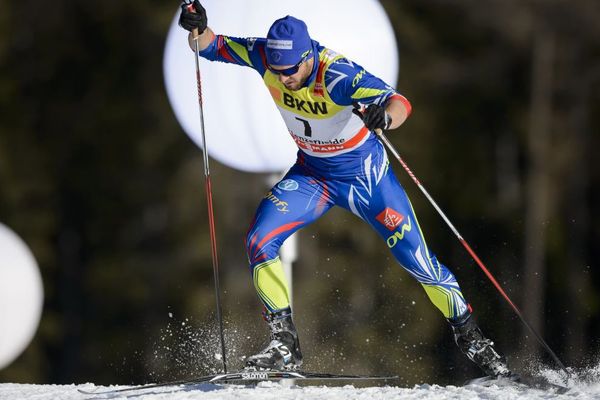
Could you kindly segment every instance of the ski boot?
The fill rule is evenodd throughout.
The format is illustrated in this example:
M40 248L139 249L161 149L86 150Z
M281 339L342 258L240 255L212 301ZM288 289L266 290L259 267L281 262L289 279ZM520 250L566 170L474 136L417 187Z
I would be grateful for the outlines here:
M467 357L481 368L489 377L496 378L507 378L513 380L518 380L518 376L512 373L508 368L505 358L499 355L493 346L495 345L491 340L486 338L469 313L469 314L457 322L451 323L454 339L458 347Z
M285 370L298 370L302 363L302 358L297 331L293 322L290 309L275 313L264 313L265 319L269 325L270 331L270 343L260 352L247 358L246 363L246 369L252 369Z

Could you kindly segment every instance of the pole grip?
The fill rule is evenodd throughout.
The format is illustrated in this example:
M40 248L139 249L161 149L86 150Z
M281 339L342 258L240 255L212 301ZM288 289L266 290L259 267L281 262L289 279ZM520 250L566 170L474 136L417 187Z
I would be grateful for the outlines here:
M186 9L190 12L192 13L196 13L196 9L194 8L193 1L191 1L191 2L187 4ZM198 29L195 29L191 32L193 36L193 40L197 41L197 40L200 35L198 31Z

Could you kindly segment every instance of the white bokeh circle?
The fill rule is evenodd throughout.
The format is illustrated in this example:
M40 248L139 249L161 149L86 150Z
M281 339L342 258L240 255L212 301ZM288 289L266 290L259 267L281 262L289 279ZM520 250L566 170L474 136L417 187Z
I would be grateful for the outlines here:
M307 0L292 3L279 0L262 0L258 2L243 0L205 0L201 2L207 11L209 25L215 32L240 37L264 37L273 21L288 14L304 20L307 24L310 36L325 46L343 54L389 84L395 87L398 71L398 57L397 46L392 26L381 4L376 0ZM204 104L204 116L209 155L220 162L237 169L250 172L283 172L295 162L297 147L287 132L285 125L258 73L249 68L208 61L201 58L200 63ZM194 56L187 43L187 32L178 26L179 10L171 25L166 43L163 63L167 93L176 116L184 130L198 146L202 146L195 75Z
M25 243L10 229L0 223L0 369L9 365L26 349L37 330L41 316L43 303L43 288L41 276L38 266L31 252Z

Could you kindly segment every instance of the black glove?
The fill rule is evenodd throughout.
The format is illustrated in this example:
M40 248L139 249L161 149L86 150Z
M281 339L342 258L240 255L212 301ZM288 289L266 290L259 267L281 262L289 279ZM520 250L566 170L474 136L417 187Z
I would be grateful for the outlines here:
M361 112L357 103L355 102L353 112L361 118L368 129L372 131L379 129L384 130L388 129L391 123L391 117L386 112L384 107L374 104L370 104L361 114Z
M179 20L179 25L186 30L191 32L195 29L198 29L199 34L203 33L207 27L207 16L205 10L198 0L194 0L191 4L184 2L181 6L182 11L181 12Z

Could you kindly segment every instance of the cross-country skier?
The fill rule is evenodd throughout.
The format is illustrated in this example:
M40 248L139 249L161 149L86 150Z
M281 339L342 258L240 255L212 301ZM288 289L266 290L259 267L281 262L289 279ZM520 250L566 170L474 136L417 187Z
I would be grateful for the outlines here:
M183 3L179 25L189 31L190 47L194 49L194 31L200 35L196 39L200 56L210 60L230 63L252 68L259 73L282 116L292 138L299 148L297 160L281 181L270 190L260 204L247 234L246 245L254 286L264 306L264 316L270 327L270 343L260 352L247 358L247 367L271 369L296 369L303 363L298 334L293 322L287 287L278 253L280 246L293 233L314 221L335 205L345 208L369 224L387 244L399 264L421 283L430 299L449 322L456 342L462 352L489 376L500 377L511 375L506 363L477 326L454 275L428 248L409 199L391 169L383 146L374 133L376 129L394 129L403 124L411 112L411 105L405 97L354 62L310 39L305 22L290 16L275 20L265 38L240 38L214 34L207 26L206 10L195 0L192 7Z

